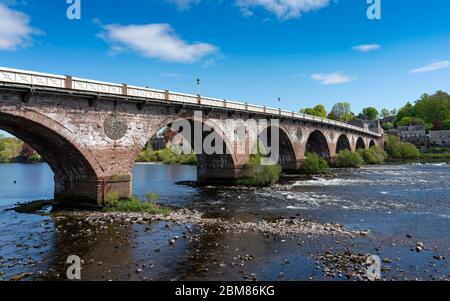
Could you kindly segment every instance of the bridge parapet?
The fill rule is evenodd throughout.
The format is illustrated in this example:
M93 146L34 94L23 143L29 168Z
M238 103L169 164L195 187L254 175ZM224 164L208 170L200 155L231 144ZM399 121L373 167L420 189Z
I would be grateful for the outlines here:
M341 122L286 110L273 108L241 102L232 101L175 92L135 86L129 86L125 84L117 84L68 76L50 74L0 67L0 82L29 86L31 88L54 89L68 89L80 93L95 93L105 96L118 97L124 100L140 101L145 103L155 101L167 101L192 105L197 105L228 110L234 110L266 115L282 117L297 120L311 121L319 123L370 135L379 138L383 135L378 133L356 126Z

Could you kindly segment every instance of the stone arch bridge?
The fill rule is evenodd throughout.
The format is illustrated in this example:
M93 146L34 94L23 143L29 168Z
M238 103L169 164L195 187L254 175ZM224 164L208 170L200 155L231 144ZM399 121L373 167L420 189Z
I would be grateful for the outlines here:
M235 147L230 142L234 132L227 132L223 124L230 119L279 119L280 149L279 164L286 170L297 170L301 165L307 152L316 152L332 163L339 150L348 149L354 151L359 148L367 148L372 145L384 146L382 129L377 132L343 123L289 111L244 103L146 88L83 79L0 67L0 129L10 132L40 153L55 173L55 201L77 204L88 201L102 205L110 192L117 192L122 197L130 197L131 190L132 165L139 152L153 135L162 128L180 118L193 120L194 112L203 112L203 119L196 121L210 126L223 141L225 149ZM199 155L198 177L201 182L225 182L246 177L245 164L250 155L248 145L244 154L223 154ZM241 142L250 145L249 141Z

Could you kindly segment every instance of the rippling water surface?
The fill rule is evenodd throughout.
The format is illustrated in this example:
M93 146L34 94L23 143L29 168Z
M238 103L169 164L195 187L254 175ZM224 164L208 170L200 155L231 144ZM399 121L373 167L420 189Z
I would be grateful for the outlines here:
M254 219L270 216L299 216L324 222L334 222L344 224L347 228L370 229L375 236L383 240L394 241L397 237L401 242L407 233L413 233L416 240L423 240L444 254L450 250L450 239L448 235L450 229L450 164L437 164L367 167L357 170L335 170L336 177L304 180L294 177L288 178L280 189L258 189L238 190L230 188L217 188L207 187L197 188L175 184L180 181L196 181L196 168L191 166L171 166L148 164L136 164L133 171L133 192L138 196L144 196L148 191L160 195L160 203L199 209L203 211L226 212L232 216ZM4 210L19 202L41 199L51 199L53 195L53 174L46 164L30 165L10 164L0 166L0 250L0 258L19 260L21 264L12 264L7 275L27 271L22 262L28 258L51 262L61 244L61 239L53 231L55 225L51 218L37 215L26 215ZM63 246L70 245L70 240L64 240ZM97 248L108 248L100 244ZM412 261L421 262L417 258ZM267 271L274 267L268 266Z

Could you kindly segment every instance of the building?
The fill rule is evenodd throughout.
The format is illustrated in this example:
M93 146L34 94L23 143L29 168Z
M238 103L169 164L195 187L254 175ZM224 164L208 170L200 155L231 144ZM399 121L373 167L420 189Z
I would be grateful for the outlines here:
M391 136L401 137L400 136L400 132L396 129L391 129L387 131L387 134Z
M419 147L422 146L426 146L428 143L428 137L427 135L425 126L421 125L414 125L412 126L399 126L397 130L399 131L401 141L408 142L413 144Z
M430 131L429 140L430 145L437 146L450 146L450 130L441 130L439 131Z
M354 119L348 122L349 124L363 128L366 130L369 130L376 133L384 133L384 131L381 126L380 120L371 120L371 121L359 119Z

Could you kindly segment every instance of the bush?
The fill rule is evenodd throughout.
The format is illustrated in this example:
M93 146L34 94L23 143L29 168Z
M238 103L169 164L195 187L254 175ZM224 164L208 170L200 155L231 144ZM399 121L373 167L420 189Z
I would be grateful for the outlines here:
M385 146L386 151L389 155L391 157L395 159L417 159L421 157L421 153L420 152L413 144L405 142L401 142L399 137L391 136L389 136L387 140L386 147Z
M258 151L256 155L251 155L249 161L245 164L245 168L250 169L253 175L252 178L238 180L237 183L241 185L258 186L270 186L277 183L280 178L282 173L282 169L280 165L276 164L272 165L261 165L261 159L262 157L258 145Z
M108 194L106 200L106 205L103 209L103 211L108 212L143 212L151 214L170 214L170 209L158 205L153 201L160 197L155 194L151 193L146 195L147 201L140 201L137 197L133 196L128 199L119 199L117 193L113 192Z
M368 164L379 164L384 162L388 157L387 153L384 150L377 146L372 146L371 148L362 150L362 149L358 150L358 152L362 157L365 163Z
M302 168L301 166L300 172L304 174L324 174L328 173L329 169L327 161L316 154L314 153L308 153L306 159L303 163Z
M348 150L344 150L340 152L339 152L336 157L336 166L339 167L349 167L358 168L365 163L362 157L359 153L350 151Z

